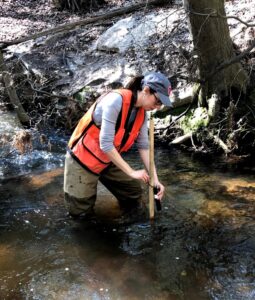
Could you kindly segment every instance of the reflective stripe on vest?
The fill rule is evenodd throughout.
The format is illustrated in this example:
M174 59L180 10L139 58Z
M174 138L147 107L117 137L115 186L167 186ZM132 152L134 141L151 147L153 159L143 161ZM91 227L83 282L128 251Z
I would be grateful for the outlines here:
M111 162L107 155L100 149L100 143L99 139L100 129L95 124L93 120L93 113L98 102L98 101L91 106L91 107L80 120L72 135L68 144L69 151L76 161L86 169L90 170L93 173L99 175ZM139 108L138 110L130 132L126 132L126 127L128 120L129 113L132 108L131 104L132 94L131 90L122 89L120 90L113 90L122 96L122 104L120 124L114 138L114 145L119 153L127 151L133 144L137 137L144 122L145 112L143 108Z

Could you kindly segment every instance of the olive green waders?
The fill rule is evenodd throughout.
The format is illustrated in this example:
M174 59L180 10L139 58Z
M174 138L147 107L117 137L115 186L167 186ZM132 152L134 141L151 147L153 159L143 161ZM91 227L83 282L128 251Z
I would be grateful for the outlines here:
M100 176L94 174L81 167L71 156L67 151L65 162L64 183L65 205L71 215L79 215L82 213L92 213L96 200L98 179L119 201L120 208L124 211L128 211L131 209L140 205L142 194L142 189L139 181L130 177L114 165L112 165Z

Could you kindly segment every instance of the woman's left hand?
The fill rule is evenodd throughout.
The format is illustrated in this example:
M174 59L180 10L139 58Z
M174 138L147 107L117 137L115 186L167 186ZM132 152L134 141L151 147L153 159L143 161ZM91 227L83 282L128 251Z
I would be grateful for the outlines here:
M159 190L157 194L158 197L160 201L161 201L164 195L165 189L165 187L158 181L154 183L156 184L155 185Z

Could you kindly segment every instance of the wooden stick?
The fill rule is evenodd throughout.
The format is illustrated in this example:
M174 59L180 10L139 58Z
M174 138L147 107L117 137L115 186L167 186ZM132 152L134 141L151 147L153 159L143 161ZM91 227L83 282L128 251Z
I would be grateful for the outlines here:
M154 176L154 123L153 118L151 113L150 119L149 136L150 145L149 152L149 161L150 159L149 168L149 174L150 178L149 187L149 209L150 219L154 219Z

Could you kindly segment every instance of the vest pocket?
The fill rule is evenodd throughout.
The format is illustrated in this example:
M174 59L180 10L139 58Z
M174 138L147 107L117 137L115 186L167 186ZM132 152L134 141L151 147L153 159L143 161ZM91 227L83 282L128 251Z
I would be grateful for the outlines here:
M82 144L85 149L93 156L98 159L98 161L104 164L109 164L110 162L110 160L106 154L100 149L99 138L93 137L88 133L84 135L84 136L82 139Z

